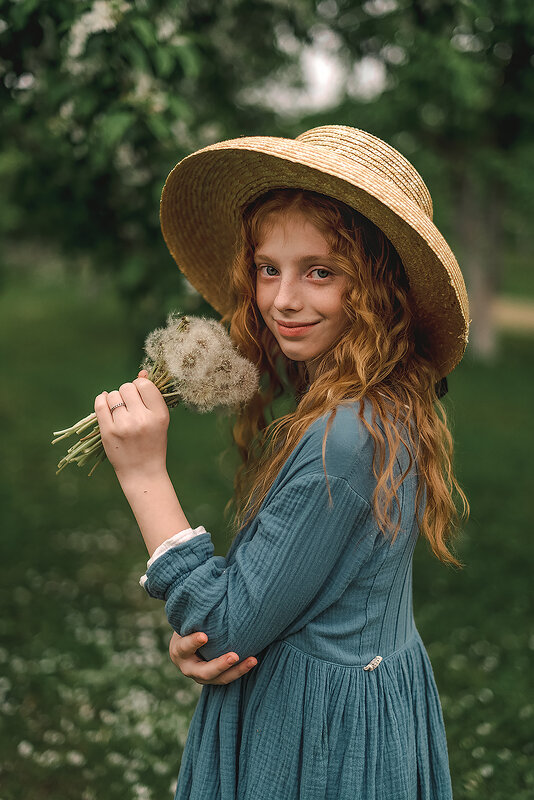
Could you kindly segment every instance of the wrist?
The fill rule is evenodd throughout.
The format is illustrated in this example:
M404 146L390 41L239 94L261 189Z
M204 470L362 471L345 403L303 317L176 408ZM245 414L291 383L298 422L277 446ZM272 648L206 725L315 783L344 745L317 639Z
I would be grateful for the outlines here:
M117 476L126 499L129 504L136 519L145 542L150 556L161 543L177 532L191 527L184 513L166 469L118 472Z
M124 493L127 497L132 494L145 493L149 491L155 486L170 482L170 480L165 464L161 467L152 469L143 468L139 469L116 470L117 478Z

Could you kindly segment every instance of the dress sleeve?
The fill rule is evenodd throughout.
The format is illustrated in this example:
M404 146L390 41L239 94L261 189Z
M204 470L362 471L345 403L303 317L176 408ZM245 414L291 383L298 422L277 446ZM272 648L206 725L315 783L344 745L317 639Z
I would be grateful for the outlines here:
M213 556L214 547L209 533L199 535L161 555L148 569L145 588L149 595L166 601L165 609L171 627L182 636L201 631L207 633L208 641L198 652L209 661L231 650L242 658L258 654L304 612L333 572L341 556L353 559L364 559L370 551L369 542L373 529L364 523L370 511L369 505L343 477L328 476L333 503L330 507L324 471L293 478L280 488L262 505L254 522L255 529L251 538L237 547L231 564L223 556Z
M170 549L196 536L206 532L205 528L201 525L194 529L190 527L179 532L167 539L157 547L147 562L147 569L162 555ZM140 584L143 588L147 579L146 572L141 577L139 581Z

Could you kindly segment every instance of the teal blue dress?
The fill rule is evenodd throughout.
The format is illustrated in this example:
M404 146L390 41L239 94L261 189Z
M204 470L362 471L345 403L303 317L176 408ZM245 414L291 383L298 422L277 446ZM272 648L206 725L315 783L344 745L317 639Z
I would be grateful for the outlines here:
M235 538L226 556L215 556L210 533L203 533L167 551L148 568L145 588L150 596L164 600L169 624L182 636L202 630L210 638L198 652L206 661L235 650L241 660L254 655L259 662L249 673L227 685L204 685L191 722L181 762L175 800L450 800L452 795L444 721L430 660L414 621L412 602L412 557L418 534L415 518L416 469L413 465L399 492L403 523L394 544L379 531L371 511L375 480L372 469L373 440L358 415L358 403L348 402L339 405L326 442L326 468L333 502L330 506L320 447L329 414L321 417L310 426L283 466L255 518ZM408 468L408 452L401 445L395 467L398 474ZM364 404L365 419L371 420L370 404Z

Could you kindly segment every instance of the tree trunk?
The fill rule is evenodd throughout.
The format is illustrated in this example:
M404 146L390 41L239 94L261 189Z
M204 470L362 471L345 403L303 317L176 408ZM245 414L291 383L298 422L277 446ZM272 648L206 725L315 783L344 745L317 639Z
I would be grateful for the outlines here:
M495 294L498 286L501 264L502 242L501 206L499 193L494 186L490 192L484 193L477 184L475 177L465 171L460 184L460 196L458 205L457 227L461 250L461 266L465 276L469 298L471 322L468 347L474 358L489 362L496 358L498 345L494 309Z

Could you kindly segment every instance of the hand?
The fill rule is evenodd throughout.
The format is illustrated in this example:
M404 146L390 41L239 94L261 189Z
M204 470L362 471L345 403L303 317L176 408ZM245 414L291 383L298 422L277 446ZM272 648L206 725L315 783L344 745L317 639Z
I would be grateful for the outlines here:
M257 664L257 659L251 657L240 663L230 666L229 657L233 655L234 661L239 660L235 653L228 653L220 657L207 662L199 658L196 654L196 650L207 642L207 636L202 633L195 633L182 637L174 631L169 644L169 652L171 660L180 670L184 676L192 678L196 683L203 685L209 684L218 685L225 685L241 677Z
M166 468L167 429L169 422L169 410L162 395L152 381L148 380L146 370L141 370L137 378L131 383L124 383L118 390L102 393L96 397L94 406L106 455L114 468L119 478L140 474L144 476L164 473ZM110 411L111 408L120 403L124 404Z

